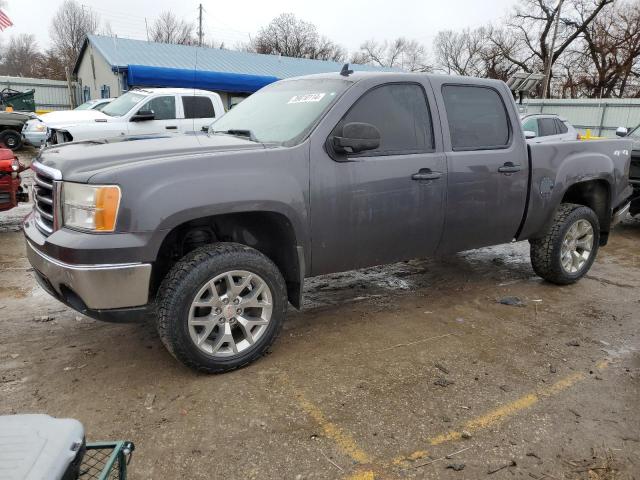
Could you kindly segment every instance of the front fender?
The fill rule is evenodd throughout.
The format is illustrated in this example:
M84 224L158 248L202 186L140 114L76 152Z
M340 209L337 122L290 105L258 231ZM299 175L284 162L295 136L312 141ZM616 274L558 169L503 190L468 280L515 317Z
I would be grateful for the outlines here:
M308 156L303 148L297 148L257 150L195 155L184 158L163 159L153 163L134 164L96 175L90 179L92 183L115 183L121 186L122 196L117 225L118 231L135 232L153 232L153 240L150 244L149 261L153 260L164 237L174 228L188 221L217 215L261 211L277 213L287 218L291 224L299 246L308 247Z

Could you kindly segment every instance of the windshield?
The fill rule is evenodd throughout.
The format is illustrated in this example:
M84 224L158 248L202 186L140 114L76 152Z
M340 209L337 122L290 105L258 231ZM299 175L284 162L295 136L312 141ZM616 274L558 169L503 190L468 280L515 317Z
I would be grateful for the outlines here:
M212 124L211 129L215 132L240 131L250 132L255 141L268 143L295 144L306 135L322 115L348 87L352 83L346 80L326 79L305 79L280 82L267 86L249 97Z
M115 117L119 117L124 115L132 109L141 100L147 96L143 94L134 92L128 92L114 100L103 108L102 112L107 115Z
M110 102L111 101L107 101L100 103L93 107L94 110L98 111L102 111Z
M75 108L75 110L87 110L91 109L91 108L95 102L93 101L89 101L82 104Z
M635 139L640 139L640 126L638 126L627 135Z

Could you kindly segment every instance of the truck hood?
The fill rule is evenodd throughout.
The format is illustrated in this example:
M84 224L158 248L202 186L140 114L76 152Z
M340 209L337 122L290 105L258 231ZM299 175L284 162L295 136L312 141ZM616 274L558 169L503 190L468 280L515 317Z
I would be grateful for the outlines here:
M56 111L44 114L39 117L47 126L54 128L58 128L62 126L67 126L79 124L94 123L98 118L102 121L112 121L114 117L110 117L97 110L69 110L67 111Z
M58 145L43 149L35 160L44 165L59 170L62 174L63 180L86 183L94 175L116 169L123 168L130 164L144 162L151 164L155 161L166 158L185 157L186 163L189 156L201 154L215 155L233 151L263 149L265 145L242 138L226 135L212 135L198 134L196 135L164 136L153 135L129 136L106 140L91 140Z

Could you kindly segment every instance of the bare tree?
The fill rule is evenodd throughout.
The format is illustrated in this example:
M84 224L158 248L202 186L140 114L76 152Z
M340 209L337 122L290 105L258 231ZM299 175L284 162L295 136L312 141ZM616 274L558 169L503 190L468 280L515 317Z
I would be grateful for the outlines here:
M434 55L437 70L450 74L492 78L507 80L519 67L507 58L500 47L492 40L494 37L503 36L504 32L498 30L492 26L484 26L473 29L467 29L457 32L449 30L439 32L434 41ZM512 50L516 47L510 46L508 50Z
M556 0L521 0L508 21L502 36L493 38L494 44L500 49L507 59L527 72L542 71L549 61L550 69L566 50L577 40L584 35L585 31L607 5L611 4L614 0L566 0L561 3ZM556 18L560 19L558 23L557 39L552 52L550 46ZM558 8L562 9L559 16Z
M640 0L632 2L619 3L595 19L584 32L584 53L582 57L583 73L582 83L586 90L587 95L593 97L622 97L630 87L635 90L632 94L637 94L636 84L639 77L640 55Z
M44 78L56 80L65 80L66 78L65 66L63 61L55 49L52 48L39 55L39 62L36 69L37 71L35 76L39 78Z
M20 34L12 37L3 52L2 59L1 71L4 75L28 77L33 77L38 75L38 68L41 58L34 35L30 34Z
M178 18L170 11L166 11L161 13L150 28L150 37L154 42L189 45L193 45L198 44L194 35L195 25Z
M249 43L242 46L243 50L265 54L278 54L290 57L342 61L346 55L344 49L327 38L319 34L315 25L297 18L293 13L284 13L273 19L266 27L261 28L257 35L251 39Z
M352 55L351 62L358 64L368 64L383 67L393 68L394 67L413 72L424 72L431 71L432 68L428 61L425 47L415 40L409 40L403 37L399 37L393 41L389 41L379 42L372 39L365 42L361 45L360 50Z
M483 29L465 29L459 32L448 30L438 32L434 42L434 54L436 61L437 68L445 73L461 75L483 77L486 73L484 67L483 57L482 53L486 45L486 37Z
M98 18L88 9L83 7L75 0L65 0L56 13L52 21L50 29L50 35L55 49L61 57L65 67L71 68L74 66L87 35L92 34L98 29L99 23Z

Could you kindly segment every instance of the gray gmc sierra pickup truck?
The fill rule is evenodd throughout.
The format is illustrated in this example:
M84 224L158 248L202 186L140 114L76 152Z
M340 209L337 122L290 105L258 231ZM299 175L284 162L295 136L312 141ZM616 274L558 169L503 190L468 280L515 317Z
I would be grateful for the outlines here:
M188 366L205 372L222 372L242 366L258 358L274 341L283 323L288 302L299 309L305 277L528 239L534 271L546 280L561 285L575 282L590 269L599 247L606 244L611 227L628 211L630 142L624 139L527 144L510 90L503 82L472 78L400 73L343 73L326 74L279 81L260 90L213 123L206 135L85 141L44 148L35 162L35 209L24 221L28 255L40 284L60 301L91 317L108 320L131 318L141 312L155 312L159 334L169 351Z

